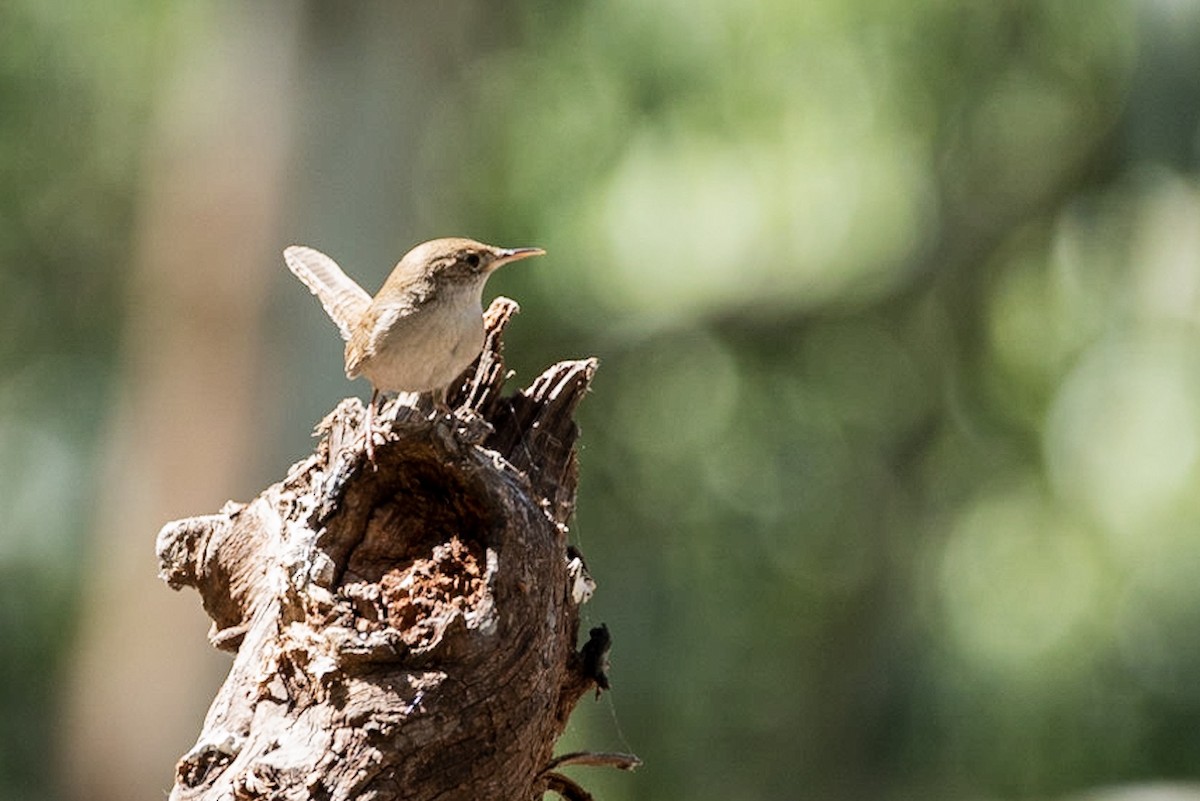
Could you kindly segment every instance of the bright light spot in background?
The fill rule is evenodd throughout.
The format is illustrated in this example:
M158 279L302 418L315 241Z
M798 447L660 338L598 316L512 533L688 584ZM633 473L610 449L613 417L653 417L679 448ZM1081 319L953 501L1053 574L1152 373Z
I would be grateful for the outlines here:
M1001 258L1004 266L989 302L989 332L993 353L1001 369L992 374L993 390L1011 409L1024 403L1031 425L1038 425L1044 414L1045 393L1055 388L1081 353L1115 327L1132 329L1166 320L1200 321L1200 187L1164 170L1145 170L1127 179L1125 189L1073 204L1058 218L1049 254L1037 229L1018 239Z
M1173 504L1195 491L1200 395L1200 341L1191 331L1174 331L1097 343L1065 381L1051 409L1045 433L1045 447L1052 479L1065 496L1073 498L1095 513L1113 533L1122 534L1128 547L1157 547L1157 543L1139 543L1144 525L1168 510Z
M1123 306L1129 293L1124 283L1127 271L1123 252L1114 245L1114 232L1108 227L1128 212L1124 205L1114 204L1098 226L1084 209L1070 209L1058 220L1049 254L1036 230L1021 238L1001 260L1005 265L989 301L988 318L991 350L999 369L989 374L996 394L1026 415L1029 426L1040 427L1045 413L1046 393L1054 389L1080 352L1101 336L1114 317L1114 309Z
M1194 322L1200 319L1200 190L1195 183L1167 173L1155 172L1145 178L1149 186L1140 200L1137 216L1137 225L1131 249L1131 262L1138 291L1138 312L1148 317L1184 319Z
M720 146L705 142L643 140L634 147L612 179L601 216L613 270L598 278L617 283L624 306L671 317L755 301L819 302L851 290L883 291L902 277L898 270L921 243L929 225L928 177L915 151L873 140L841 142L823 149L804 149L804 144Z
M964 511L952 527L941 554L939 578L940 604L952 641L962 655L979 670L1032 676L1059 659L1077 658L1081 635L1085 635L1100 602L1105 580L1095 541L1081 528L1047 503L1034 488L1022 489L981 499Z
M1132 784L1107 788L1070 797L1071 801L1200 801L1200 790L1192 784L1182 782L1177 784L1165 782L1150 782L1142 784Z
M837 69L838 86L849 90L833 97L797 82L780 91L778 117L752 134L735 139L685 132L671 126L643 133L628 146L591 215L594 236L612 269L590 274L601 296L618 308L671 319L739 305L770 303L811 305L844 296L876 296L904 280L904 268L927 239L934 222L931 168L921 140L906 137L901 123L885 118L864 65L840 52L822 56Z
M812 142L803 133L814 129L808 120L794 120L784 151L778 155L783 182L777 189L783 216L783 239L791 248L776 265L777 279L790 294L818 302L844 294L870 298L886 292L906 278L903 268L934 231L931 171L920 146L897 131L871 133L848 142L830 131L823 132L824 141Z
M666 312L709 306L722 295L744 300L757 264L780 256L768 243L765 202L768 198L767 188L754 173L748 153L711 147L690 141L664 142L644 139L632 148L613 180L604 211L607 238L613 253L613 277L621 278L623 293L645 311Z

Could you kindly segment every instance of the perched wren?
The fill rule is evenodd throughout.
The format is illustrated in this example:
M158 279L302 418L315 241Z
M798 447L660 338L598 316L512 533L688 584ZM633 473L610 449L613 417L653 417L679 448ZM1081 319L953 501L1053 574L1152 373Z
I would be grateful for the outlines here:
M345 369L348 379L365 376L374 386L365 424L367 457L373 458L371 422L375 401L380 391L432 392L437 412L446 413L445 393L448 386L480 354L483 345L482 290L491 272L507 263L545 253L539 248L503 249L460 237L431 240L415 247L401 259L374 298L347 276L331 258L310 247L292 245L283 252L288 267L318 298L346 341Z

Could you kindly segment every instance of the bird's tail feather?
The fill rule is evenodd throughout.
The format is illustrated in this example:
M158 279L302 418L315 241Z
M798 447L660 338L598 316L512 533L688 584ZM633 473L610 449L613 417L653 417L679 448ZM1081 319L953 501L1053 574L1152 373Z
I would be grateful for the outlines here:
M353 329L366 311L372 300L371 296L352 279L347 276L331 258L312 248L294 245L285 249L284 256L288 267L309 289L319 299L328 315L337 325L343 339L349 341Z

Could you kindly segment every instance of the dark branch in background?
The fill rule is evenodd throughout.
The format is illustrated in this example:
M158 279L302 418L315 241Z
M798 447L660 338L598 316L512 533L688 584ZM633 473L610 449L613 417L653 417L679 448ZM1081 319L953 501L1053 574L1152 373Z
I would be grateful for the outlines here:
M358 399L345 400L319 425L319 449L249 504L228 503L220 513L170 523L158 536L161 573L172 587L196 587L213 622L212 643L236 654L230 674L213 702L196 745L179 763L172 799L534 799L549 791L585 799L583 788L551 770L560 763L635 767L632 755L573 754L553 762L551 752L575 704L588 689L606 681L604 654L577 651L578 611L594 587L577 553L566 543L567 524L574 510L577 470L573 414L594 376L595 360L559 362L514 397L498 395L506 377L499 340L517 304L501 298L487 311L488 335L484 352L449 399L458 410L455 422L431 421L406 396L391 402L382 413L389 439L375 450L376 470L364 460L361 431L363 411Z

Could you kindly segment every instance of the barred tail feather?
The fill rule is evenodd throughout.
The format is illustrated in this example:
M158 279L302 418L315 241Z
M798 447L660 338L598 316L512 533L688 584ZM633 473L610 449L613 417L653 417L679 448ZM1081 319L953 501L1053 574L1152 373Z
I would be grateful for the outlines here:
M343 272L331 258L312 248L294 245L285 249L284 256L288 267L309 289L319 299L330 318L336 323L343 339L349 341L355 326L369 307L372 300L371 296Z

